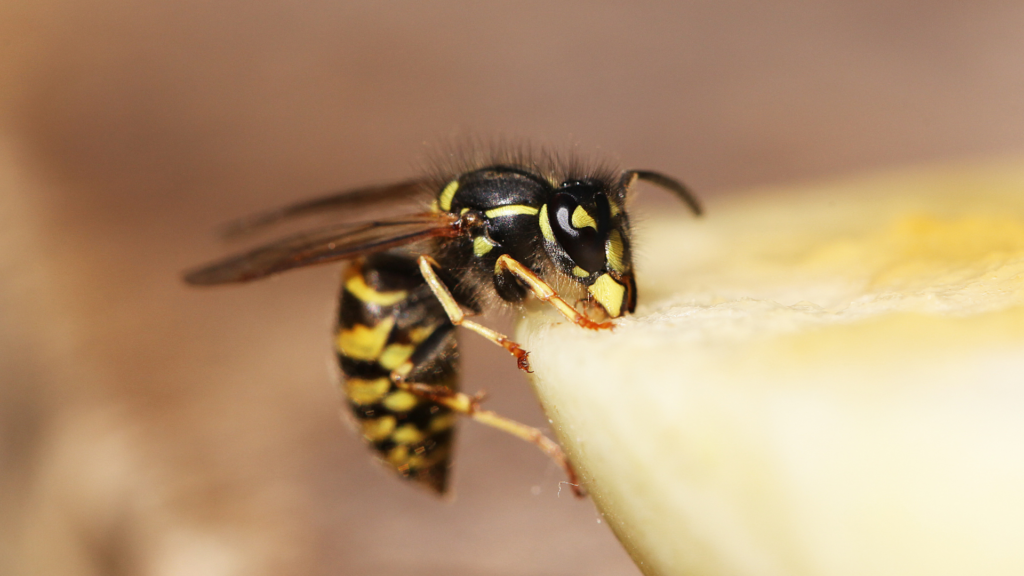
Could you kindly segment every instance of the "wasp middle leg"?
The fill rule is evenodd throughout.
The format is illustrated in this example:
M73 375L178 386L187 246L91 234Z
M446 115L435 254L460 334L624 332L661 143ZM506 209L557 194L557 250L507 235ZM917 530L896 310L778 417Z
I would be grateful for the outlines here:
M449 387L422 383L425 375L447 352L446 342L454 336L449 330L455 325L448 325L448 329L440 328L417 347L415 353L391 372L390 378L395 388L409 392L428 402L442 407L455 413L464 415L480 423L506 432L536 446L562 468L575 495L581 497L585 495L573 468L558 443L546 436L541 430L481 408L482 395L467 395Z
M447 287L438 276L434 269L439 264L429 256L423 255L418 258L418 262L421 273L447 314L452 324L464 327L482 336L492 342L504 348L516 358L518 367L523 371L530 372L527 352L518 344L505 335L472 321L466 319L466 315Z

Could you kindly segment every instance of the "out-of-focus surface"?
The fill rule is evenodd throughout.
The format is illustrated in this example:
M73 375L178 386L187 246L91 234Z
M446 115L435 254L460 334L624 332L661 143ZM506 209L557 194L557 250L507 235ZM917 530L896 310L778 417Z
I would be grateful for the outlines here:
M405 574L625 574L637 572L587 503L556 495L560 474L529 446L469 423L460 429L455 502L440 503L393 480L369 462L363 445L340 419L328 338L338 272L333 266L243 287L196 291L180 284L179 270L227 252L211 235L215 225L235 216L337 188L411 176L433 144L455 133L508 134L604 152L630 166L656 168L680 176L706 197L726 188L807 178L880 166L1008 151L1023 146L1024 5L1005 1L942 6L926 2L823 2L810 6L749 3L528 3L210 2L7 2L0 11L0 573L123 574ZM491 408L534 423L544 422L524 382L501 352L467 337L466 388L488 388Z

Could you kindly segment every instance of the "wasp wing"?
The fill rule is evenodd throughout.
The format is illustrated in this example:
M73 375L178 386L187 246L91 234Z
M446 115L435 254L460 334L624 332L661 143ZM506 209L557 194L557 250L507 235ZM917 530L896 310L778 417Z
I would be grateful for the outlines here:
M458 217L452 214L430 212L356 224L342 224L294 235L236 256L230 257L185 273L185 282L195 285L210 285L250 281L295 268L358 257L433 238L458 236L462 233Z
M239 219L229 223L224 227L221 233L224 238L230 239L248 235L280 222L298 217L342 210L354 210L367 208L380 204L410 201L425 193L427 180L410 180L404 182L355 188L327 196L304 201Z

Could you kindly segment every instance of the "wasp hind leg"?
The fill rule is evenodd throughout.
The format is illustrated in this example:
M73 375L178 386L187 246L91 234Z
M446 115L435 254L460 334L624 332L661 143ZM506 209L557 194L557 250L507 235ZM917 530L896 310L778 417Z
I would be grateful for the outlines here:
M585 493L580 486L575 472L558 443L548 437L540 430L481 408L482 395L468 395L454 390L446 386L429 385L416 382L420 371L427 370L437 362L447 349L444 345L444 340L448 335L446 330L438 329L435 333L418 347L415 353L392 371L390 378L395 387L481 423L511 434L536 446L546 455L562 468L576 497L583 497Z

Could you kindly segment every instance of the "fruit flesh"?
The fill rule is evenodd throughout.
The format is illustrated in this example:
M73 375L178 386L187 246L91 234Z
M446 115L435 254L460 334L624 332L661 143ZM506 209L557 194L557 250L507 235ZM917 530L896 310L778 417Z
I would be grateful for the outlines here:
M836 184L759 191L708 206L708 217L696 222L684 216L650 220L637 236L640 307L611 333L584 332L537 308L521 323L517 338L531 353L535 387L587 488L617 535L646 574L1024 574L1024 399L1024 161L977 166L890 173Z

